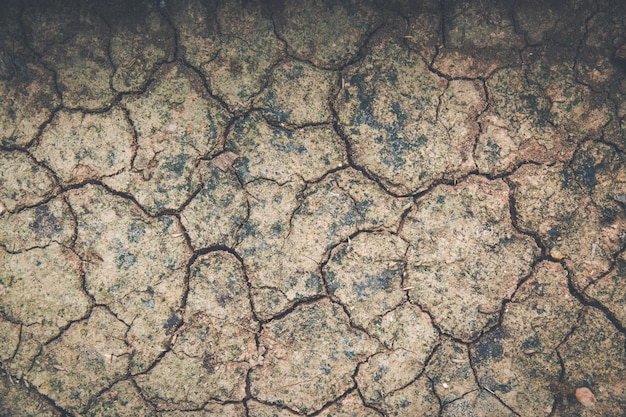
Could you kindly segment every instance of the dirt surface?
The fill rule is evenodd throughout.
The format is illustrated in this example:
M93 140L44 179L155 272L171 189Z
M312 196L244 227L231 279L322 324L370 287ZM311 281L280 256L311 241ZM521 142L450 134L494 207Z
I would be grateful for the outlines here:
M626 406L626 3L617 0L521 1L372 1L85 1L8 0L0 9L0 415L13 416L556 416L623 416Z

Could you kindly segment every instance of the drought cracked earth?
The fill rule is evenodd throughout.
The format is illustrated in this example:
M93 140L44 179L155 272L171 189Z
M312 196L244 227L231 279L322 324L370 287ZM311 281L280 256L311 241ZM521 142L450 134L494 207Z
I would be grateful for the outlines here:
M398 0L379 2L278 1L266 4L244 1L45 2L10 0L0 10L0 414L27 416L621 416L626 408L626 5L618 0L423 2L417 7ZM582 397L586 387L596 400Z

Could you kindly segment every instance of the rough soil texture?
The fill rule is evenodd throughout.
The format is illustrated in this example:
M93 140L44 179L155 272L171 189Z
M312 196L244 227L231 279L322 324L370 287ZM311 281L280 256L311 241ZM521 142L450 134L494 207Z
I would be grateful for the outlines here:
M0 7L0 416L346 416L623 416L626 403L626 2L615 0L523 1L365 1L65 1L7 0Z

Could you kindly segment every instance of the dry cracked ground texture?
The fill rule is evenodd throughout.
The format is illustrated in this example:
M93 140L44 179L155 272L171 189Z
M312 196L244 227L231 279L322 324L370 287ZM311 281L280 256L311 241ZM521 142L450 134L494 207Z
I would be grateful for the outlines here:
M198 0L42 2L11 0L0 8L0 415L41 416L622 416L626 407L626 4L618 0L524 1L402 1L214 2ZM595 404L575 398L575 389L586 387L594 394Z

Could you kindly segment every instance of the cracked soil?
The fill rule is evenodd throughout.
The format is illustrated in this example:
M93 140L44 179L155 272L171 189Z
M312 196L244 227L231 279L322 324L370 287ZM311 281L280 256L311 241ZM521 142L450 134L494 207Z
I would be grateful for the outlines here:
M0 4L0 416L251 416L624 416L626 411L626 3L618 0L338 1L149 0L71 1L6 0Z

